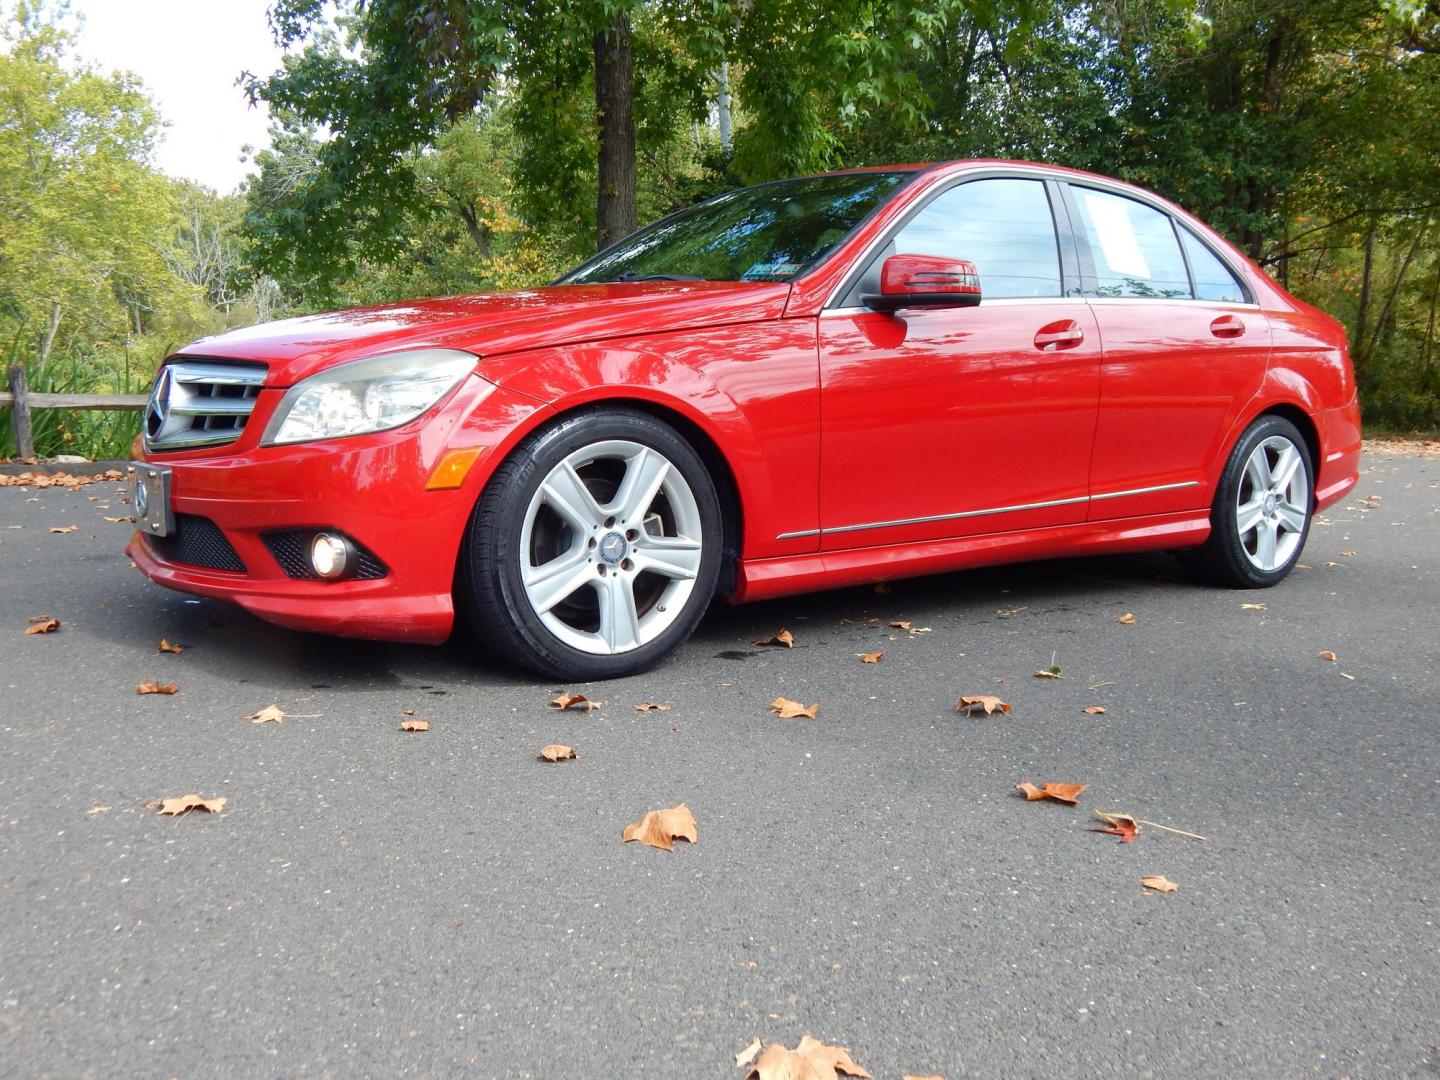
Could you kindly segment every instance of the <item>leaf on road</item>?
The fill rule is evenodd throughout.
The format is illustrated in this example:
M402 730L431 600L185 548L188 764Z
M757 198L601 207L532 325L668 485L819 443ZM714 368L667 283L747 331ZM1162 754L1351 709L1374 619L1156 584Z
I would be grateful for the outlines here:
M1339 552L1340 556L1349 558L1350 557L1355 557L1358 552L1351 550L1347 550ZM70 529L74 529L73 525ZM52 531L56 531L53 528Z
M1162 875L1147 875L1141 877L1141 883L1144 888L1160 892L1168 893L1177 891L1179 886L1170 881Z
M856 654L863 664L874 664L878 663L883 659L885 652L882 650L866 653Z
M590 711L601 707L601 703L591 701L582 695L573 693L561 693L549 703L551 708L556 708L563 711L570 710Z
M271 704L246 717L252 724L272 723L281 724L286 714L275 704Z
M1131 843L1137 838L1139 826L1137 820L1128 814L1103 812L1097 809L1093 811L1096 817L1105 822L1108 827L1104 828L1096 828L1091 831L1118 836L1121 843Z
M749 1045L735 1055L735 1065L738 1067L743 1067L753 1061L762 1048L763 1044L759 1038L755 1038Z
M1132 625L1136 624L1137 620L1136 616L1132 613L1124 613L1116 619L1116 623L1123 625Z
M403 732L424 732L430 730L430 725L429 721L422 719L406 719L401 722L400 729Z
M911 621L904 621L896 620L888 623L886 628L904 631L912 635L915 635L933 632L931 627L915 627Z
M667 712L671 710L671 705L643 702L634 705L633 707L636 711L645 712Z
M24 635L34 635L47 634L57 631L61 626L61 622L56 617L42 616L30 616Z
M108 812L111 808L109 806L97 805L86 811L86 817L92 817L99 814Z
M964 712L973 717L982 711L984 715L990 715L997 711L1004 713L1010 713L1012 709L1011 705L997 697L988 695L968 695L959 697L955 707L955 711Z
M105 521L112 523L132 522L134 521L133 517L127 516L116 516L102 515Z
M207 813L220 813L228 801L228 797L219 797L212 799L206 799L198 793L191 793L182 796L162 799L144 804L146 808L158 808L161 816L182 816L194 810L201 810Z
M1320 658L1332 662L1337 662L1337 654L1330 650L1322 650L1316 654Z
M72 533L78 530L78 526L74 525L69 525L62 527L50 527L49 532L53 534L67 534Z
M1033 677L1047 679L1062 679L1064 676L1061 668L1057 664L1045 669L1036 670Z
M995 613L999 618L1009 618L1027 609L1026 605L1018 607L1006 608L997 609Z
M172 695L178 692L179 686L173 683L160 684L153 682L141 682L136 689L137 695Z
M551 744L542 748L539 752L539 759L550 762L559 762L565 760L576 759L578 756L571 746L560 744Z
M794 642L794 635L789 629L781 627L774 635L755 641L754 644L760 646L775 646L789 648L793 648Z
M1084 708L1083 711L1086 715L1103 715L1107 713L1107 709L1105 707L1097 705L1092 705Z
M798 702L781 697L777 697L772 702L770 707L778 717L786 719L802 717L816 719L820 703L815 703L807 707Z
M674 807L646 813L641 820L626 826L622 833L622 843L635 842L672 852L674 840L683 839L691 843L698 843L698 831L694 816L684 803Z
M840 1076L872 1078L872 1074L852 1061L847 1048L829 1046L805 1034L793 1051L776 1042L766 1046L745 1076L745 1080L835 1080Z
M1023 792L1028 801L1053 800L1069 805L1077 805L1079 795L1089 786L1084 784L1045 782L1039 788L1027 780L1016 785L1017 789Z
M1241 603L1239 606L1242 611L1250 610L1261 611L1267 610L1265 603Z
M157 649L160 653L177 654L184 652L184 646L177 644L170 643L167 639L162 638Z

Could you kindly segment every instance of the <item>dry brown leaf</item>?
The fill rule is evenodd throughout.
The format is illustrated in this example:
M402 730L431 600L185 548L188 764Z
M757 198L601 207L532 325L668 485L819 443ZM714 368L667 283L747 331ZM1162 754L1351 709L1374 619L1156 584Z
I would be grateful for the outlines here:
M781 627L774 635L755 641L754 644L760 646L776 646L788 648L793 648L794 642L794 635L789 629Z
M563 710L577 710L590 711L601 707L601 703L591 701L582 695L573 693L561 693L549 703L551 707Z
M153 682L141 682L136 689L137 695L172 695L178 692L179 686L173 683L160 684Z
M626 826L622 833L622 843L637 841L645 845L672 852L674 840L683 839L691 843L698 842L697 824L693 815L686 805L682 803L674 807L646 813L641 820Z
M154 802L143 804L148 808L158 807L160 816L181 816L193 810L202 810L208 813L220 813L229 799L225 796L207 800L198 793L191 793L177 797L165 798Z
M271 704L246 717L252 724L258 724L271 722L281 724L286 714L275 704Z
M820 703L815 703L807 707L798 702L781 697L777 697L772 702L770 707L778 717L786 719L802 717L816 719Z
M667 712L671 710L671 705L643 702L634 705L633 707L636 711L645 712Z
M404 732L424 732L430 730L430 725L429 721L421 719L406 719L401 722L400 730Z
M86 812L86 817L92 817L99 814L107 812L111 809L109 806L98 805L93 807Z
M793 1051L773 1042L765 1048L746 1075L744 1080L834 1080L841 1076L872 1078L872 1074L852 1061L847 1048L829 1046L805 1034Z
M1116 620L1117 623L1123 625L1134 625L1137 621L1136 616L1132 613L1126 613L1119 616Z
M954 710L973 716L982 711L987 716L992 714L998 710L1003 713L1010 713L1012 709L1011 705L997 697L988 695L972 695L959 697Z
M114 516L102 515L105 521L112 523L131 522L135 519L131 517L127 516Z
M1267 606L1263 603L1240 603L1240 611L1250 610L1265 611Z
M1064 677L1060 668L1053 666L1051 668L1038 670L1034 671L1034 677L1046 679L1061 679Z
M1340 556L1349 558L1350 557L1356 557L1357 552L1352 550L1348 550L1339 552Z
M1141 877L1141 883L1144 888L1166 893L1177 891L1179 886L1170 881L1162 875L1149 875Z
M162 638L157 649L160 653L179 654L184 651L184 646L177 644L170 643L167 639Z
M1317 657L1331 662L1337 662L1337 654L1330 650L1323 650L1317 653Z
M882 650L873 652L856 654L863 664L875 664L881 661L886 653Z
M558 762L564 760L576 759L579 755L569 746L561 744L550 744L541 749L538 756L542 760L550 762Z
M31 616L28 620L28 624L24 634L33 635L48 634L58 630L62 626L59 619L49 616Z
M1107 709L1105 707L1097 705L1092 705L1084 708L1083 711L1086 715L1103 715L1107 713Z
M737 1067L742 1067L753 1061L762 1048L763 1044L759 1038L755 1038L749 1045L735 1055L735 1063Z
M1077 805L1079 795L1089 786L1084 784L1045 782L1038 788L1027 780L1016 785L1017 789L1023 792L1028 801L1051 800L1070 805Z
M996 609L996 615L1001 618L1009 618L1027 609L1026 605L1018 607Z
M1119 836L1121 843L1130 843L1134 841L1138 834L1139 823L1131 815L1119 813L1111 813L1094 810L1095 816L1106 823L1107 828L1098 828L1091 830L1101 833Z
M913 635L933 632L931 627L915 627L911 621L906 621L896 620L888 623L887 628L903 631Z
M67 534L72 533L78 530L78 526L74 525L68 525L70 526L58 527L50 527L49 532L53 534Z

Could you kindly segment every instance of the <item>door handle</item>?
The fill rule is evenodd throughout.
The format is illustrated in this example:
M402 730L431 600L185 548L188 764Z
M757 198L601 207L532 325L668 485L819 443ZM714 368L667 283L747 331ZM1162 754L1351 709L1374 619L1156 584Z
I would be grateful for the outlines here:
M1036 332L1033 340L1036 348L1042 351L1055 351L1074 347L1082 343L1085 337L1083 330L1074 320L1065 320L1046 325Z
M1210 325L1212 335L1222 338L1237 338L1245 334L1245 325L1242 320L1233 315L1225 315L1216 318Z

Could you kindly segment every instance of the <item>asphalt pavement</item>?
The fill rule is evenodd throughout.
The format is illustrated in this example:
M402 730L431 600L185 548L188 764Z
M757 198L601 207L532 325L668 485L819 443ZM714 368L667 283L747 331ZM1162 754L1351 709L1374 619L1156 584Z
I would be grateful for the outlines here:
M120 486L0 490L0 1075L7 1077L743 1077L732 1057L755 1037L792 1044L806 1033L846 1047L876 1077L1434 1077L1440 1074L1440 713L1440 458L1367 453L1358 491L1316 523L1299 569L1280 588L1249 594L1193 584L1168 555L1071 560L954 574L713 611L680 654L649 675L589 687L546 685L457 643L429 649L305 636L151 585L127 564ZM669 853L619 841L625 824L681 801L695 812L700 840ZM1097 807L1203 835L1206 843L1143 824L1133 844L1090 831ZM1023 800L1013 786L1023 780L1087 783L1078 807ZM221 814L162 817L145 802L192 792L229 800ZM953 711L959 694L1001 696L1014 712L970 719ZM778 720L767 707L776 695L821 705L817 719ZM568 689L604 703L596 711L559 713L546 703ZM535 753L552 741L574 746L578 760L544 765ZM793 650L751 645L784 625L796 634ZM289 714L279 726L244 719L272 702ZM23 635L34 615L60 618L57 633ZM174 696L137 696L137 683L176 682ZM1173 894L1140 887L1150 873L1177 883ZM409 709L430 731L401 733Z

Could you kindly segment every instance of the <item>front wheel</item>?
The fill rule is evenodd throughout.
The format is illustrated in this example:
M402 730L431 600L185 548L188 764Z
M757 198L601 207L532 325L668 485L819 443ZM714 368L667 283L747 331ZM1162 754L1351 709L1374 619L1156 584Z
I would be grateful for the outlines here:
M1296 563L1305 544L1312 517L1313 466L1307 444L1294 424L1280 416L1266 415L1250 426L1232 450L1212 504L1210 538L1190 558L1198 570L1218 583L1240 588L1269 587L1284 579Z
M494 650L517 664L555 678L578 681L618 677L650 669L686 639L702 617L716 588L721 550L720 502L707 468L688 442L669 426L645 414L609 409L570 416L522 444L493 475L473 514L462 550L458 597L470 623Z

